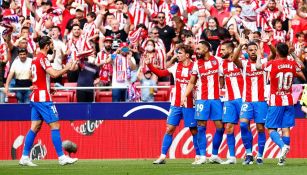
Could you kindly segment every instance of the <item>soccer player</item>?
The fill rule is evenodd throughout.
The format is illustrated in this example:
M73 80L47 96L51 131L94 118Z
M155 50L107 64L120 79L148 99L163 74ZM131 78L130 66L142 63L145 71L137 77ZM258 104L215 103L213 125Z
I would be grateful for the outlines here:
M244 162L243 160L243 165L253 164L254 159L252 153L253 140L253 136L250 130L250 120L254 119L256 126L258 134L258 147L257 164L263 164L263 156L264 148L266 140L265 131L264 125L267 112L267 104L265 101L265 89L266 74L263 69L256 69L256 63L257 57L261 57L260 49L255 42L251 42L247 43L247 38L246 40L244 36L240 38L240 42L238 47L235 52L233 57L233 61L243 72L244 85L242 98L243 102L241 109L240 120L240 125L242 140L244 146L246 150L246 157ZM239 59L241 52L242 48L245 44L247 48L248 60L243 60ZM271 48L271 42L268 42ZM274 56L276 52L272 52ZM261 61L263 62L266 60L262 59Z
M47 36L42 36L39 40L40 53L37 54L37 57L32 60L31 69L31 74L33 86L33 91L31 95L31 128L27 134L25 140L22 156L19 162L20 165L29 166L37 166L36 164L32 163L29 157L29 153L33 144L34 140L42 125L43 120L50 126L51 130L51 136L53 144L57 153L60 165L72 164L78 160L77 158L71 158L63 154L62 143L59 129L60 127L58 114L56 108L51 100L51 96L49 91L50 77L55 78L60 76L68 71L71 68L72 64L70 61L62 70L56 70L52 68L50 63L47 58L47 54L52 54L53 50L53 43L51 38Z
M293 104L292 87L292 83L294 76L298 75L305 79L299 67L303 65L302 64L299 59L293 60L288 59L289 49L288 45L284 43L277 43L276 48L277 53L276 56L277 58L266 63L262 64L259 56L257 59L257 69L263 69L269 73L270 85L270 92L268 102L269 106L267 115L266 117L265 126L269 130L270 138L281 148L281 154L278 163L279 166L285 165L286 156L290 149L290 127L293 127L295 124L295 110ZM278 127L282 129L282 138L277 131Z
M222 122L226 124L225 129L227 136L227 141L229 152L229 156L227 160L221 163L224 164L236 164L235 148L234 125L238 123L242 101L241 96L242 98L243 84L243 77L240 68L237 67L232 60L235 45L230 41L228 41L221 44L221 57L224 59L220 65L220 71L224 81L222 81L222 87L224 87L226 91L225 92L223 114Z
M200 159L194 164L202 164L206 162L206 149L207 145L206 132L207 122L210 118L214 122L216 127L216 131L213 140L213 144L212 155L209 161L213 163L222 163L222 160L218 156L218 152L223 136L224 130L222 120L222 105L219 94L219 62L214 56L210 55L210 45L207 41L202 41L197 45L196 52L197 61L194 62L191 78L185 93L184 99L182 99L182 105L186 99L186 97L190 96L196 85L198 85L196 93L196 103L195 101L196 110L194 118L197 120L198 136L198 144L200 152Z
M154 73L159 76L168 76L171 72L175 81L175 93L172 98L171 102L170 113L167 119L167 129L163 139L162 145L162 149L161 154L159 158L152 163L155 164L164 164L168 150L172 143L173 135L176 128L179 124L181 119L184 118L184 126L190 128L190 131L193 137L193 142L196 153L195 161L199 160L199 151L197 141L197 124L194 118L194 113L195 111L193 107L194 102L193 101L193 96L191 93L187 98L187 102L186 107L181 107L181 99L185 91L190 79L193 66L193 61L192 63L191 57L194 52L190 46L181 44L178 48L178 62L173 65L166 70L162 70L155 68L150 62L148 58L145 62L150 70Z

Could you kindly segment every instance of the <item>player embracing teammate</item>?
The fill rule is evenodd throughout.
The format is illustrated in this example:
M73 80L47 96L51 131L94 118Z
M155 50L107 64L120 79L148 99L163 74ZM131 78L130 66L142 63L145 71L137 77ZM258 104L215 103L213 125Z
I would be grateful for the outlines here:
M196 140L194 128L190 131L192 132L194 145L198 145L199 153L200 157L192 164L204 164L206 161L206 150L207 146L206 133L207 121L210 119L215 123L216 131L213 140L212 154L209 160L210 163L229 164L236 164L236 158L234 129L236 124L240 121L240 125L242 141L246 151L246 157L242 164L245 165L253 164L254 158L252 153L253 143L253 136L250 127L251 119L255 122L258 135L258 153L256 159L256 164L263 164L263 156L266 140L265 127L267 128L270 138L280 147L281 151L280 157L278 161L278 165L285 165L286 156L290 149L290 127L294 126L295 121L292 91L292 83L294 76L299 76L303 79L305 79L301 71L303 65L299 59L289 53L289 47L284 43L278 43L275 48L271 43L269 37L264 36L261 42L266 42L272 52L267 59L263 58L261 52L261 46L256 42L250 41L241 35L239 44L236 49L233 42L229 41L224 41L221 45L221 55L222 59L218 59L210 54L210 44L205 41L200 41L195 50L196 59L192 68L189 72L191 77L188 84L185 89L181 89L181 106L186 107L192 94L196 94L195 99L195 111L194 118L197 122L197 138ZM227 137L227 143L229 151L228 160L222 161L218 156L219 149L224 133L224 129ZM164 151L161 157L155 163L164 162L166 152ZM266 95L266 83L270 81L270 89L268 97ZM225 88L225 94L223 98L224 104L222 104L220 90ZM242 47L246 48L247 58L242 58ZM282 136L276 131L281 128Z

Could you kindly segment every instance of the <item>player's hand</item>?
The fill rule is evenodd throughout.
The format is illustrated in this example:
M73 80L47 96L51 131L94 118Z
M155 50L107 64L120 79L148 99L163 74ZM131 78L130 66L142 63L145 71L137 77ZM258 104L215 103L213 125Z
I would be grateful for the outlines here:
M128 6L125 4L122 11L124 14L128 13Z
M183 107L187 107L187 99L184 95L181 97L181 101L180 106Z
M246 45L248 41L245 37L245 34L242 33L240 37L240 41L239 42L241 46Z

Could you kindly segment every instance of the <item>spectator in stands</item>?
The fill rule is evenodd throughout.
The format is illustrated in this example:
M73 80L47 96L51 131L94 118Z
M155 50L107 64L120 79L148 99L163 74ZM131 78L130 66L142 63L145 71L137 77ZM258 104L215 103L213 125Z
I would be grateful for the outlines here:
M63 67L63 59L66 54L67 47L64 42L60 40L60 34L61 36L60 28L57 26L53 26L51 32L51 37L53 40L54 46L54 50L52 55L47 55L49 61L50 61L53 68L53 69L57 70L61 70ZM54 79L52 80L56 83L62 83L62 76L57 77L59 78Z
M5 81L5 76L4 78L5 72L5 66L7 63L8 59L8 55L9 49L7 43L9 42L10 36L8 35L3 35L3 30L0 34L2 35L4 42L2 43L0 43L0 87L4 87ZM5 95L1 90L0 92L0 103L4 103L5 101Z
M161 12L159 12L157 18L158 16L158 23L156 27L157 27L159 34L160 40L161 38L163 42L166 50L166 54L170 49L170 47L174 38L176 37L176 34L174 28L167 25L166 25L165 21L166 23L165 17L165 13Z
M24 37L20 37L20 38L16 40L16 42L12 45L10 41L8 44L11 54L11 62L13 62L14 61L17 56L18 58L18 52L20 48L22 48L27 49L28 45L28 42L26 38ZM27 54L27 57L33 58L33 54L31 54L27 52L28 56Z
M227 25L225 24L228 22L224 22L224 19L229 17L230 15L227 9L224 8L224 1L222 0L216 0L215 4L211 4L207 1L205 1L205 4L204 4L206 8L210 13L212 17L216 17L218 22L220 25L221 26Z
M217 49L220 43L219 37L219 33L218 33L220 28L219 25L218 21L216 17L209 17L208 22L208 28L203 31L200 38L202 39L200 40L205 40L209 42L211 44L211 48L214 56L215 54Z
M258 9L256 1L248 0L241 1L239 0L234 0L233 3L233 5L237 6L238 5L242 7L242 10L241 15L242 19L245 24L245 27L252 31L257 31L257 23L256 25L257 19L257 12L256 10Z
M124 42L122 42L117 50L115 54L113 54L111 60L108 61L112 62L113 67L112 86L116 88L117 89L112 89L112 101L115 102L126 101L127 95L127 89L126 89L130 83L131 73L131 71L136 69L136 62L134 58L133 56L132 58L132 52L130 51L128 43ZM119 87L123 89L118 89Z
M120 24L118 20L116 19L115 19L111 21L111 25L112 29L111 30L107 29L103 26L100 26L99 28L102 33L106 36L110 36L113 37L112 49L115 50L118 48L121 42L126 42L127 40L128 35L130 28L130 20L127 20L127 24L126 22L124 29L120 29Z
M154 95L157 91L157 88L143 87L145 88L141 88L141 98L142 102L153 102L154 100ZM142 86L156 86L156 81L152 79L152 72L149 70L144 73L144 74L140 72L138 76L138 78L140 81Z
M83 29L84 26L87 21L85 17L84 16L84 7L80 5L79 6L75 8L75 18L70 19L67 24L66 27L66 29L64 35L64 39L72 29L74 21L74 19L77 19L78 20L80 24L79 24L81 29Z
M10 69L9 76L8 74L4 92L7 96L9 92L9 85L14 76L15 78L15 87L29 87L32 85L31 78L31 65L32 59L28 57L27 56L28 53L26 48L20 48L18 51L18 56L14 61ZM29 98L31 91L29 90L15 90L18 103L29 103L30 99Z
M112 64L108 63L107 62L110 57L111 59L112 49L113 38L110 36L105 37L105 38L103 43L104 47L97 55L96 61L95 63L99 68L100 66L100 71L99 75L101 83L104 85L110 85L112 76Z
M81 50L82 45L81 32L82 32L80 26L81 25L75 24L72 27L72 37L68 40L67 45L67 54L70 59L72 59L76 60L77 58L77 52ZM67 73L68 81L71 82L77 82L78 76L78 71L74 71L70 70Z

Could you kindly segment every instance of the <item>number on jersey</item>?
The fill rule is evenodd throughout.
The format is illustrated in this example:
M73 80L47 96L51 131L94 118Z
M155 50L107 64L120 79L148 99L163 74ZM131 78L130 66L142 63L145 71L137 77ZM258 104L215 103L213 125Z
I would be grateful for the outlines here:
M277 79L278 77L278 89L281 90L289 90L291 88L293 77L293 73L291 72L279 72L276 76Z
M35 64L32 64L31 66L32 78L32 82L36 82L37 78L37 69Z

